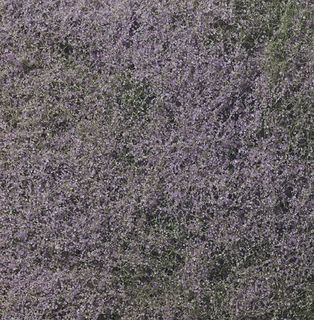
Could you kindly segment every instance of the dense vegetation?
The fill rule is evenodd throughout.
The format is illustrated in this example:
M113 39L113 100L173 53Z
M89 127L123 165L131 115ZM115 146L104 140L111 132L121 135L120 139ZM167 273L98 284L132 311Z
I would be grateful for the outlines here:
M0 318L4 320L75 319L116 320L148 319L173 320L309 320L314 318L314 280L313 193L313 125L311 116L313 97L313 4L310 0L52 0L0 0Z

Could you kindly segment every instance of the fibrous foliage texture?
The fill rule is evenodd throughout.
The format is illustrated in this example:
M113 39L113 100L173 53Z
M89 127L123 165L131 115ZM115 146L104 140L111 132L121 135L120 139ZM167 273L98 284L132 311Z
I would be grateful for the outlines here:
M313 2L309 0L50 0L0 0L0 308L0 319L7 320L74 319L113 320L305 320L314 318L313 159Z

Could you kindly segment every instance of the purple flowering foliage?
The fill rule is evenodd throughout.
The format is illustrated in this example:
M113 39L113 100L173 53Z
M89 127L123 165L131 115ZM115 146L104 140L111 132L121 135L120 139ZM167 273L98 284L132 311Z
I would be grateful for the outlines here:
M313 125L311 116L313 97L313 4L311 0L71 0L1 0L0 8L0 318L4 320L71 319L120 320L144 319L187 320L305 320L314 318L313 167Z

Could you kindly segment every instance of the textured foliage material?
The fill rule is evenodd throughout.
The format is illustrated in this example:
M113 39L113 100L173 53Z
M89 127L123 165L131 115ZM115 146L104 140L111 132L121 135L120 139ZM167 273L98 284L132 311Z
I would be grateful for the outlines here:
M313 125L311 116L313 97L313 5L311 0L188 0L85 0L39 1L0 0L0 7L0 296L0 318L5 320L76 319L113 320L151 319L220 320L228 319L243 320L300 320L313 319L313 255Z

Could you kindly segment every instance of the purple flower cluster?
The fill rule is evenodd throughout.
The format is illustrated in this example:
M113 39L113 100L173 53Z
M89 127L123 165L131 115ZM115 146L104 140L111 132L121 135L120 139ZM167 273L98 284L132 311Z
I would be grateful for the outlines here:
M313 150L313 124L311 116L313 97L313 4L310 0L1 0L0 6L0 319L7 320L75 319L82 320L228 320L310 320L314 317Z

